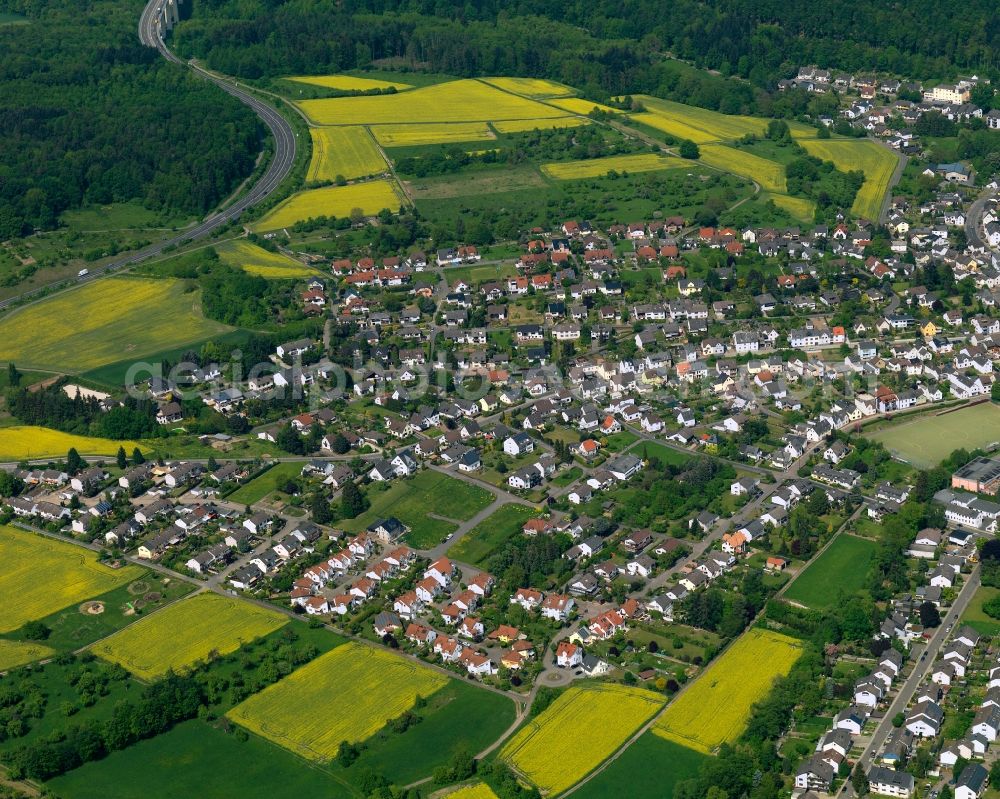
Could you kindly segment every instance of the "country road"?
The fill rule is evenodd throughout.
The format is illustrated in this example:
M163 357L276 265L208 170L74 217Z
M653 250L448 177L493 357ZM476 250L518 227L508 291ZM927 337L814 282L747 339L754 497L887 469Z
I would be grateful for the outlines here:
M105 265L91 268L89 274L36 288L0 301L0 310L31 297L92 280L159 255L167 248L202 238L240 217L244 211L260 203L274 193L290 173L296 159L296 136L290 124L274 108L230 82L219 78L193 65L187 65L171 52L164 42L157 21L158 10L163 0L150 0L144 9L138 25L138 36L143 45L157 49L165 59L183 67L188 66L195 72L252 109L268 128L274 140L274 155L265 172L242 197L223 210L210 216L194 227L186 229L169 238Z

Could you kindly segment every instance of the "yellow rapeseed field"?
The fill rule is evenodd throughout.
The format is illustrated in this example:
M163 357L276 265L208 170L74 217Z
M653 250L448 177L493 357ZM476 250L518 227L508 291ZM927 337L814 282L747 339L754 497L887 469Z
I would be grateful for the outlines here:
M449 143L496 140L496 137L485 122L460 122L456 123L396 124L371 126L371 130L377 141L384 147L418 146Z
M756 155L725 145L709 144L700 146L700 161L715 167L755 181L766 190L782 194L786 192L785 174L783 165Z
M870 140L840 139L800 139L799 143L809 154L833 163L837 169L846 172L858 170L864 172L865 180L856 196L852 209L853 214L875 220L879 216L883 201L899 157L888 148Z
M609 113L619 114L623 113L621 110L599 103L579 98L563 98L546 101L548 104L557 108L577 114L586 115L592 112L595 107L602 111Z
M736 140L749 133L761 136L766 133L768 120L754 117L724 114L706 109L644 95L639 95L634 98L646 108L646 114L637 114L637 118L672 135L698 142ZM654 124L648 117L655 116L660 118L660 123Z
M365 216L375 215L385 207L396 213L401 207L400 198L393 184L386 180L378 180L369 182L309 190L295 194L274 208L254 225L256 231L277 230L311 218L324 216L344 218L350 216L356 208Z
M505 134L522 132L534 130L545 130L559 128L570 128L590 124L590 120L575 116L536 120L516 120L497 122L493 125L497 132Z
M455 791L450 792L442 799L498 799L497 795L492 790L487 784L481 782L478 782L462 787Z
M4 671L54 655L56 651L48 647L33 643L0 639L0 672Z
M641 153L575 161L547 163L541 166L542 173L557 180L567 180L605 176L609 171L624 172L643 172L679 168L690 168L692 162L676 158L672 158L652 153Z
M114 455L120 446L124 446L127 453L131 454L135 447L140 446L134 441L123 441L94 437L80 436L37 426L13 426L0 428L0 461L14 461L64 457L70 448L75 448L80 455Z
M412 88L408 84L392 81L388 81L345 75L324 75L322 76L297 76L288 78L288 80L343 91L364 91L393 88L400 90Z
M552 81L542 79L519 77L493 77L482 79L487 83L503 90L533 98L560 97L570 96L576 93L574 89Z
M772 200L776 206L786 211L793 216L805 222L810 222L814 220L815 208L815 203L807 198L795 197L779 194L772 194L767 197Z
M29 533L7 526L0 527L0 632L8 632L19 628L26 622L43 618L70 606L96 597L134 580L143 574L143 570L133 566L114 569L99 564L95 553L72 544Z
M522 727L500 752L500 756L547 795L560 793L578 782L615 752L663 706L663 695L646 690L607 683L590 686L571 686L537 717Z
M391 719L412 708L418 696L428 697L446 685L448 678L426 667L385 650L354 643L346 643L328 652L230 710L228 717L249 729L309 759L324 761L336 756L342 742L360 742L375 734Z
M184 281L114 277L87 283L79 288L58 294L13 312L0 320L0 361L13 361L20 365L77 373L133 357L137 360L170 347L196 343L231 330L228 326L207 319L202 315L199 292L185 292Z
M282 254L269 251L247 241L241 240L231 240L218 244L215 248L222 260L229 265L237 267L249 273L267 278L287 279L312 276L316 274L316 270L310 268L298 261Z
M109 661L118 663L140 678L150 680L161 676L169 670L180 672L215 652L221 655L235 651L243 644L277 630L289 621L282 613L213 593L201 593L167 606L93 646L95 654Z
M377 174L387 171L388 167L367 129L361 125L336 127L310 128L313 148L311 160L307 175L307 181L332 181L340 177L348 180Z
M391 95L365 96L304 100L298 104L313 122L324 125L402 123L489 121L512 119L544 118L565 115L551 106L506 92L477 80L465 79L433 85Z
M794 639L768 630L752 629L740 638L688 686L657 720L652 729L656 735L701 752L710 753L723 743L735 741L743 731L753 705L765 697L777 677L787 675L801 653L801 644Z

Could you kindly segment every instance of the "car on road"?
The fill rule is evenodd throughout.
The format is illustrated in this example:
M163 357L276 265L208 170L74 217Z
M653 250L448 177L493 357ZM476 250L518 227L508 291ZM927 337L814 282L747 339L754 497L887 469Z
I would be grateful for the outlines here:
M79 270L78 275L78 277L84 277L88 275L89 275L89 269L84 268L84 269Z

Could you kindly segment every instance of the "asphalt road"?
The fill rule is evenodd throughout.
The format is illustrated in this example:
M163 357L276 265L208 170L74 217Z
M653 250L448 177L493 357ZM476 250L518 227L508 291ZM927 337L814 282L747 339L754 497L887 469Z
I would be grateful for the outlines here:
M239 217L243 212L264 200L276 190L291 171L296 155L296 136L291 126L274 108L232 84L194 66L190 66L198 75L211 82L252 109L268 128L274 140L274 155L266 171L242 197L224 210L210 216L194 227L186 229L167 239L105 265L91 268L88 275L71 279L30 290L0 302L0 309L45 292L92 280L161 254L166 248L202 238ZM138 25L139 40L145 45L157 49L164 58L183 67L185 63L170 51L161 37L157 23L157 11L163 0L150 0L144 9Z
M968 244L974 246L988 249L988 245L980 234L981 222L986 201L995 194L991 191L985 193L975 200L969 208L966 214L965 231Z

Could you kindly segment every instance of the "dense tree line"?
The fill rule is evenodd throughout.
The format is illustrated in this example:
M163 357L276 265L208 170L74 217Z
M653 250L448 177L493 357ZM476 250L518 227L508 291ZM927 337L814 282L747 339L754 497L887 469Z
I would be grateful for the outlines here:
M104 437L118 440L146 438L158 434L158 425L155 418L157 407L154 401L126 397L121 404L106 411L102 410L101 404L97 399L80 397L78 393L71 397L62 389L63 381L54 385L33 391L23 388L15 389L8 394L7 402L10 413L25 424L46 426L67 432Z
M137 200L152 209L200 216L218 204L252 171L263 133L254 114L228 95L182 68L165 62L154 50L140 45L135 30L140 7L117 0L99 0L83 4L62 0L6 0L3 9L23 14L31 24L0 27L0 122L5 144L0 150L0 241L56 225L61 212L85 205Z
M460 0L250 0L197 0L193 20L182 26L179 38L184 54L207 58L211 66L249 78L327 72L370 66L373 60L389 59L406 66L466 76L497 74L549 77L581 88L596 99L625 92L644 91L730 112L807 103L811 98L777 99L767 94L780 78L792 75L797 65L813 63L853 71L886 71L919 78L947 76L957 69L981 71L996 69L1000 35L992 0L948 1L944 8L925 0L889 5L873 0L828 0L807 4L776 0L730 0L724 4L690 0L654 5L639 0L555 3L550 0L492 0L470 4ZM685 63L663 59L666 55L746 80L734 81L689 69Z

